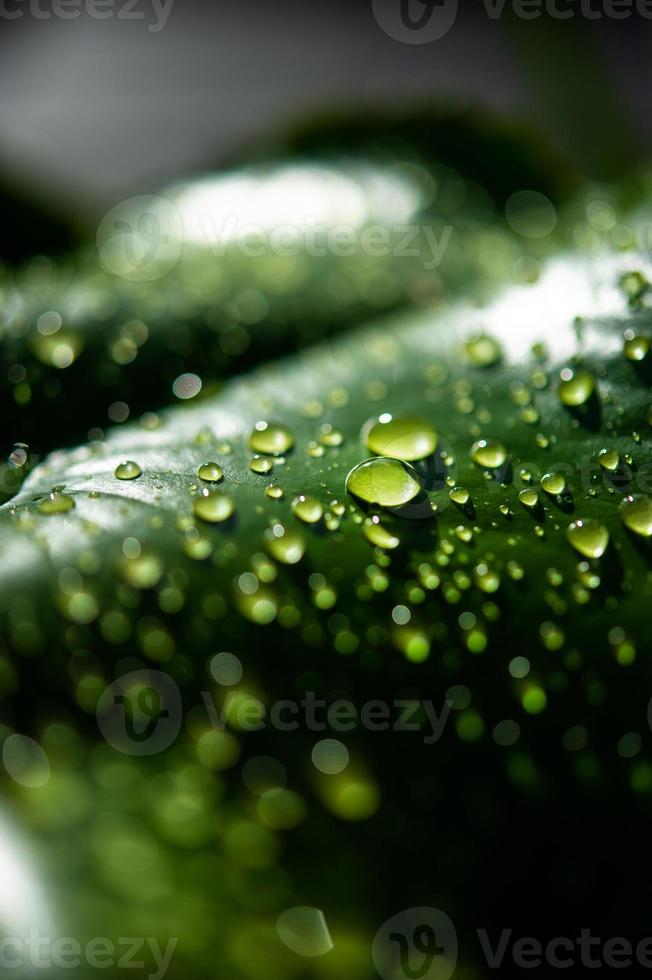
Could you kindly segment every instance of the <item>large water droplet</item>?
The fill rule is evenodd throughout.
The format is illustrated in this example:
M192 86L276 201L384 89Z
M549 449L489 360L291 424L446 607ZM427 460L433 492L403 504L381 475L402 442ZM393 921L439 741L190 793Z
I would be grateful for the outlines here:
M141 476L142 470L138 463L131 461L124 461L116 467L114 474L117 479L124 480L132 480Z
M621 519L627 528L638 535L647 538L652 537L652 497L641 495L634 495L623 500L619 511Z
M346 489L364 502L389 507L398 507L407 503L417 496L421 489L416 471L409 464L397 459L380 456L365 460L351 470L346 479Z
M566 482L565 477L560 473L550 472L545 474L541 479L541 486L544 491L551 496L558 496L564 493L566 486Z
M223 470L216 462L205 462L197 469L197 476L203 481L211 483L216 483L222 480L223 476Z
M409 461L420 460L432 454L437 444L437 435L434 428L428 420L416 417L390 418L386 420L381 419L372 426L367 435L367 446L370 451L379 455Z
M589 518L590 519L579 519L569 525L567 532L567 538L576 551L588 558L600 558L606 550L609 543L609 533L606 527L597 520Z

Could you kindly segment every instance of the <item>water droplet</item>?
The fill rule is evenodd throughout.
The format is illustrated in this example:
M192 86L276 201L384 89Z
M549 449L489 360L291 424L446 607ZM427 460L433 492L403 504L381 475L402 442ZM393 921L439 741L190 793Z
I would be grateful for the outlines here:
M471 448L470 453L472 460L478 465L485 468L492 469L498 468L504 464L507 458L507 451L505 447L502 443L492 440L486 440L482 439L475 442Z
M216 483L223 479L223 470L216 462L205 462L197 469L197 476L205 482Z
M437 444L437 435L434 428L428 420L416 417L393 418L381 416L381 419L372 426L367 435L367 449L381 456L410 461L420 460L432 454Z
M558 496L564 493L566 486L566 481L564 476L560 473L548 472L541 479L541 486L544 491L551 496Z
M300 495L292 501L292 509L295 516L306 523L312 524L318 522L321 518L323 514L323 508L320 502L315 498L310 496Z
M54 491L46 497L38 502L37 509L41 514L48 515L52 515L66 513L72 510L75 506L75 501L71 496L55 491Z
M649 339L644 336L634 334L632 330L627 330L625 334L624 353L626 358L631 361L638 362L642 361L647 355L649 351L650 345Z
M470 496L469 492L466 488L459 486L454 486L449 492L449 498L455 503L461 506L463 506L468 503Z
M295 529L287 529L280 524L276 524L265 532L264 539L266 548L271 557L284 564L291 565L298 563L304 555L306 544L303 534Z
M398 507L409 502L417 496L421 489L416 471L407 463L400 460L381 456L365 460L351 470L346 479L346 490L366 503L373 503L388 507Z
M603 555L609 543L609 533L606 527L597 520L590 519L579 519L569 525L567 532L567 538L576 551L588 558L598 558Z
M381 525L378 521L371 520L364 523L363 528L363 532L366 538L375 546L384 549L391 550L397 547L400 542L399 538L394 535Z
M334 946L322 911L312 907L298 907L287 910L279 918L277 924L277 932L284 945L296 954L307 957L314 957L321 956L329 952Z
M117 479L124 480L132 480L141 476L142 470L138 463L131 461L124 461L116 467L114 474Z
M335 447L339 447L343 442L343 436L341 432L333 428L333 426L327 423L325 423L320 427L319 440L323 445L330 448Z
M481 562L475 568L474 572L475 582L478 588L485 593L493 593L499 588L500 582L500 577L499 573L485 562Z
M620 506L619 512L622 521L628 529L641 536L647 538L652 537L652 497L641 495L636 495L625 498Z
M265 421L258 421L249 439L249 446L254 452L269 455L280 455L290 450L294 444L294 437L287 427L277 423L269 423Z
M154 587L162 577L164 569L161 560L153 555L142 554L134 559L126 559L121 563L120 568L122 575L128 584L138 589L149 589Z
M201 495L194 501L193 508L194 515L198 518L206 522L213 523L220 523L229 519L235 513L235 506L232 498L224 494L218 493Z
M271 484L266 487L265 494L271 499L280 499L283 497L284 493L281 487L275 484Z
M502 356L502 350L500 345L493 337L486 335L479 335L470 339L465 342L465 350L468 361L472 366L484 368L493 366L499 362Z
M585 404L593 395L595 388L595 377L590 373L583 370L574 371L570 369L564 369L561 373L561 382L559 386L559 397L562 403L569 407L577 407Z
M249 467L252 472L263 475L269 473L273 468L273 464L271 460L264 456L256 456L249 462Z
M618 452L612 449L602 449L598 455L599 462L603 469L612 472L618 469L620 458Z
M526 509L533 509L537 507L539 503L539 496L537 492L534 488L525 488L519 492L519 501Z

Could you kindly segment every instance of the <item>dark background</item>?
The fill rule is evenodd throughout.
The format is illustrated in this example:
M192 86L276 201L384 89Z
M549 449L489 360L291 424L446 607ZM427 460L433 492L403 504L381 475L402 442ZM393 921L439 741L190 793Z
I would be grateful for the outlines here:
M485 106L524 120L544 130L580 169L596 177L615 176L651 155L652 133L649 94L652 85L651 24L634 13L628 20L589 20L579 15L569 20L519 20L506 11L498 21L489 19L481 1L462 4L451 32L433 44L402 44L385 35L373 16L371 0L215 0L176 0L164 30L152 34L146 26L154 21L149 0L138 0L136 10L146 12L146 20L36 19L22 1L23 17L11 21L0 18L0 175L16 194L18 188L67 214L95 216L120 197L215 163L325 106L364 106L380 113L401 104L428 103ZM4 0L12 10L22 0ZM602 0L591 0L597 10Z

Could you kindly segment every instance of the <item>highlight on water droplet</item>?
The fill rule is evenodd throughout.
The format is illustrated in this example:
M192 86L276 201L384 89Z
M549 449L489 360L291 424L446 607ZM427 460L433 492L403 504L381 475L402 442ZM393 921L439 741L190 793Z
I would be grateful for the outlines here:
M567 539L577 552L588 558L599 558L605 553L609 543L609 533L606 527L596 519L588 518L586 519L579 519L571 523L567 530Z
M118 479L123 480L134 480L142 475L142 470L138 463L128 460L120 463L116 468L113 475Z
M316 908L304 906L289 909L280 916L277 922L277 932L284 945L293 952L305 957L316 957L324 955L333 949L333 944L323 912Z
M437 446L437 435L435 429L428 420L418 417L404 417L394 418L390 415L382 415L377 422L373 424L367 433L366 444L369 451L381 456L410 461L420 460L432 454Z
M256 453L275 456L284 454L290 450L294 444L294 437L288 428L281 424L264 421L258 421L255 426L249 438L249 448Z
M407 463L398 459L379 456L368 459L360 463L349 472L345 482L346 490L363 502L388 507L399 507L414 499L422 489L416 471Z
M642 537L647 538L652 537L652 497L645 495L633 495L625 498L620 505L619 512L622 522L629 530Z

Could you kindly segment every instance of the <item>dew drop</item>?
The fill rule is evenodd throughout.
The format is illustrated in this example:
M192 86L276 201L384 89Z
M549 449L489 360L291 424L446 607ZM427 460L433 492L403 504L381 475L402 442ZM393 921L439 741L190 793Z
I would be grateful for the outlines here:
M627 359L634 362L640 362L646 357L649 351L650 345L649 339L644 336L634 334L631 330L625 332L624 354Z
M131 461L124 461L115 468L114 474L117 479L124 480L132 480L141 476L142 470L138 463Z
M472 366L484 368L493 366L499 362L502 356L502 350L500 345L493 337L486 335L478 335L465 342L465 350L468 361Z
M589 518L590 519L579 519L569 525L567 532L567 539L577 552L588 558L598 558L603 555L609 543L609 533L606 527L597 520Z
M70 496L57 491L53 491L46 497L38 502L37 509L41 514L48 515L52 515L66 513L70 511L75 507L75 500Z
M564 476L560 473L548 472L541 479L541 486L544 491L551 496L558 496L564 493L566 486L566 481Z
M504 445L498 441L481 439L475 442L471 448L470 453L472 460L478 465L485 468L492 469L498 468L504 464L507 458L507 451Z
M539 496L537 492L534 488L525 488L519 492L519 501L526 509L533 509L537 507L539 503Z
M592 374L584 370L574 371L565 368L561 373L561 382L559 386L559 397L562 403L569 407L578 407L584 405L591 397L595 389L595 379Z
M266 548L271 557L284 564L293 565L299 562L305 553L306 542L302 533L295 529L287 529L280 524L276 524L265 532L264 539Z
M249 466L250 470L255 473L264 475L269 473L273 468L273 462L268 457L262 456L256 456L250 461Z
M610 450L605 448L600 451L598 455L598 460L602 468L611 472L616 471L620 462L620 458L618 452L612 449Z
M320 502L315 498L310 496L300 495L292 501L292 510L294 515L305 523L312 524L317 523L323 515L323 508Z
M642 537L648 538L652 536L652 497L641 495L635 495L622 500L619 511L621 520L628 529Z
M394 418L381 416L381 419L372 426L367 435L367 449L381 456L410 461L420 460L432 454L437 444L437 435L429 420L417 417Z
M400 540L385 528L377 521L371 520L364 523L363 528L363 532L368 541L375 546L384 549L391 550L399 546Z
M276 500L282 498L284 494L282 488L275 484L271 484L266 487L265 492L268 498Z
M449 492L449 498L455 503L461 506L463 506L468 503L470 496L469 492L466 488L459 486L454 486Z
M397 459L379 456L363 461L351 470L346 479L346 490L366 503L389 507L398 507L409 502L417 496L421 489L416 471L407 463Z
M249 438L249 446L254 452L269 455L280 455L290 450L294 444L294 437L287 427L277 423L269 423L265 421L258 421L255 426Z
M205 462L197 469L197 476L203 481L211 483L216 483L222 480L223 476L223 470L216 462Z
M229 519L235 513L235 506L232 498L224 494L218 493L201 495L194 501L193 508L194 515L198 518L209 523L220 523Z

